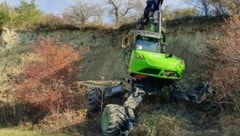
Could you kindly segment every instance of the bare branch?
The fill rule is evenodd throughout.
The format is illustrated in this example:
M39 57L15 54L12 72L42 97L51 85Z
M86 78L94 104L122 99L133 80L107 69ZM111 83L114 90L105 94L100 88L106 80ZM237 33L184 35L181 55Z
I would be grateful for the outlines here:
M78 22L82 25L86 23L88 21L90 21L95 18L95 19L99 20L103 14L104 12L102 8L97 4L91 4L83 3L79 0L80 1L76 1L76 3L65 10L64 14L63 12L64 17L69 18L69 20L76 22L74 23L78 23Z
M109 5L108 9L107 9L109 14L113 16L115 20L115 23L118 24L124 22L126 18L134 16L131 14L134 14L139 13L135 11L138 10L138 12L141 6L143 10L143 4L137 0L124 1L116 0L107 0L105 1L107 5Z

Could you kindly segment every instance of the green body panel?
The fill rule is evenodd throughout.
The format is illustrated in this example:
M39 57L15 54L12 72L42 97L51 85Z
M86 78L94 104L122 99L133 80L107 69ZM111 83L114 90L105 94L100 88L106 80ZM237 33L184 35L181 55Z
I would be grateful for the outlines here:
M166 54L162 53L139 50L136 49L132 51L128 69L130 73L137 74L159 78L168 79L180 79L182 78L185 71L185 65L183 60L175 56L170 56Z
M104 112L102 116L103 116L102 119L102 126L105 131L109 125L109 113L105 112Z

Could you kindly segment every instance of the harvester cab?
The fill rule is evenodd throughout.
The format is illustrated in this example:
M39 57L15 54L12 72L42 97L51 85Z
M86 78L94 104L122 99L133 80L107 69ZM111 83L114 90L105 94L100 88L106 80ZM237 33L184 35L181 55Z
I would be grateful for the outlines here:
M182 59L175 56L171 54L166 53L165 49L166 41L166 35L162 27L163 21L161 12L163 0L148 0L147 3L148 4L145 9L143 17L140 19L138 28L142 28L140 29L132 30L123 38L122 47L125 47L126 49L124 60L127 67L128 74L133 77L146 77L145 79L152 78L150 79L156 78L155 81L161 81L161 79L167 81L171 84L173 80L177 80L182 79L185 71L185 63ZM155 18L154 14L155 10L158 10L157 18Z
M148 31L140 30L132 30L129 34L128 39L125 45L128 48L125 55L125 62L127 66L128 73L132 76L138 74L146 76L151 77L166 79L180 79L182 78L185 71L185 65L184 60L181 59L171 54L164 53L163 48L164 44L163 43L163 37L161 33L152 32Z

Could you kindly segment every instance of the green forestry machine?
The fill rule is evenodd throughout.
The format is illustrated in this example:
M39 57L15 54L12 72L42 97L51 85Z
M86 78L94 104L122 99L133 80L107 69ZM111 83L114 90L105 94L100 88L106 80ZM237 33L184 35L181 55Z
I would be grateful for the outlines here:
M119 94L126 93L128 92L129 96L122 106L115 104L110 104L106 105L104 109L102 114L101 127L103 135L126 135L136 124L136 120L135 113L136 109L143 99L145 95L154 93L162 91L164 87L168 86L174 86L175 82L183 78L185 70L185 65L184 60L173 55L169 54L164 51L164 47L166 43L166 37L164 32L162 29L162 18L161 11L163 0L147 0L147 5L145 9L143 17L139 21L140 27L135 30L131 30L127 36L123 38L122 46L126 48L127 50L125 57L125 62L127 65L127 76L125 80L119 84L113 87L109 87L102 90L99 88L93 88L89 91L88 100L89 106L91 111L97 111L101 110L104 102L108 99ZM157 17L154 18L154 12L157 11ZM146 30L145 26L147 26L149 30Z

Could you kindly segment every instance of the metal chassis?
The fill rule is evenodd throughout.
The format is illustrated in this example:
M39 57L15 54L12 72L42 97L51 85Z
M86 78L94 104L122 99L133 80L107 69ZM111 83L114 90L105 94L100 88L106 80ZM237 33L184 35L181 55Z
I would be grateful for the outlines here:
M133 77L128 77L124 81L113 87L104 89L102 93L103 93L103 100L106 100L117 94L123 93L130 92L130 94L126 101L124 102L123 106L125 107L128 117L128 130L132 129L135 125L135 116L134 111L139 105L142 101L145 94L153 94L154 92L161 91L161 89L165 86L151 86L151 84L146 84L137 82L137 80Z
M147 94L153 94L156 92L161 92L162 88L168 86L170 87L171 95L172 98L173 96L173 99L178 100L185 101L197 104L200 104L206 101L214 93L212 87L207 82L199 86L192 90L182 90L173 84L164 84L160 86L136 82L138 81L133 77L128 77L124 81L113 87L104 89L102 93L103 93L103 100L106 100L117 94L123 93L130 92L130 94L126 101L125 101L123 105L126 109L126 110L128 117L128 130L132 129L135 125L135 116L134 111L139 105L142 101L144 96Z

